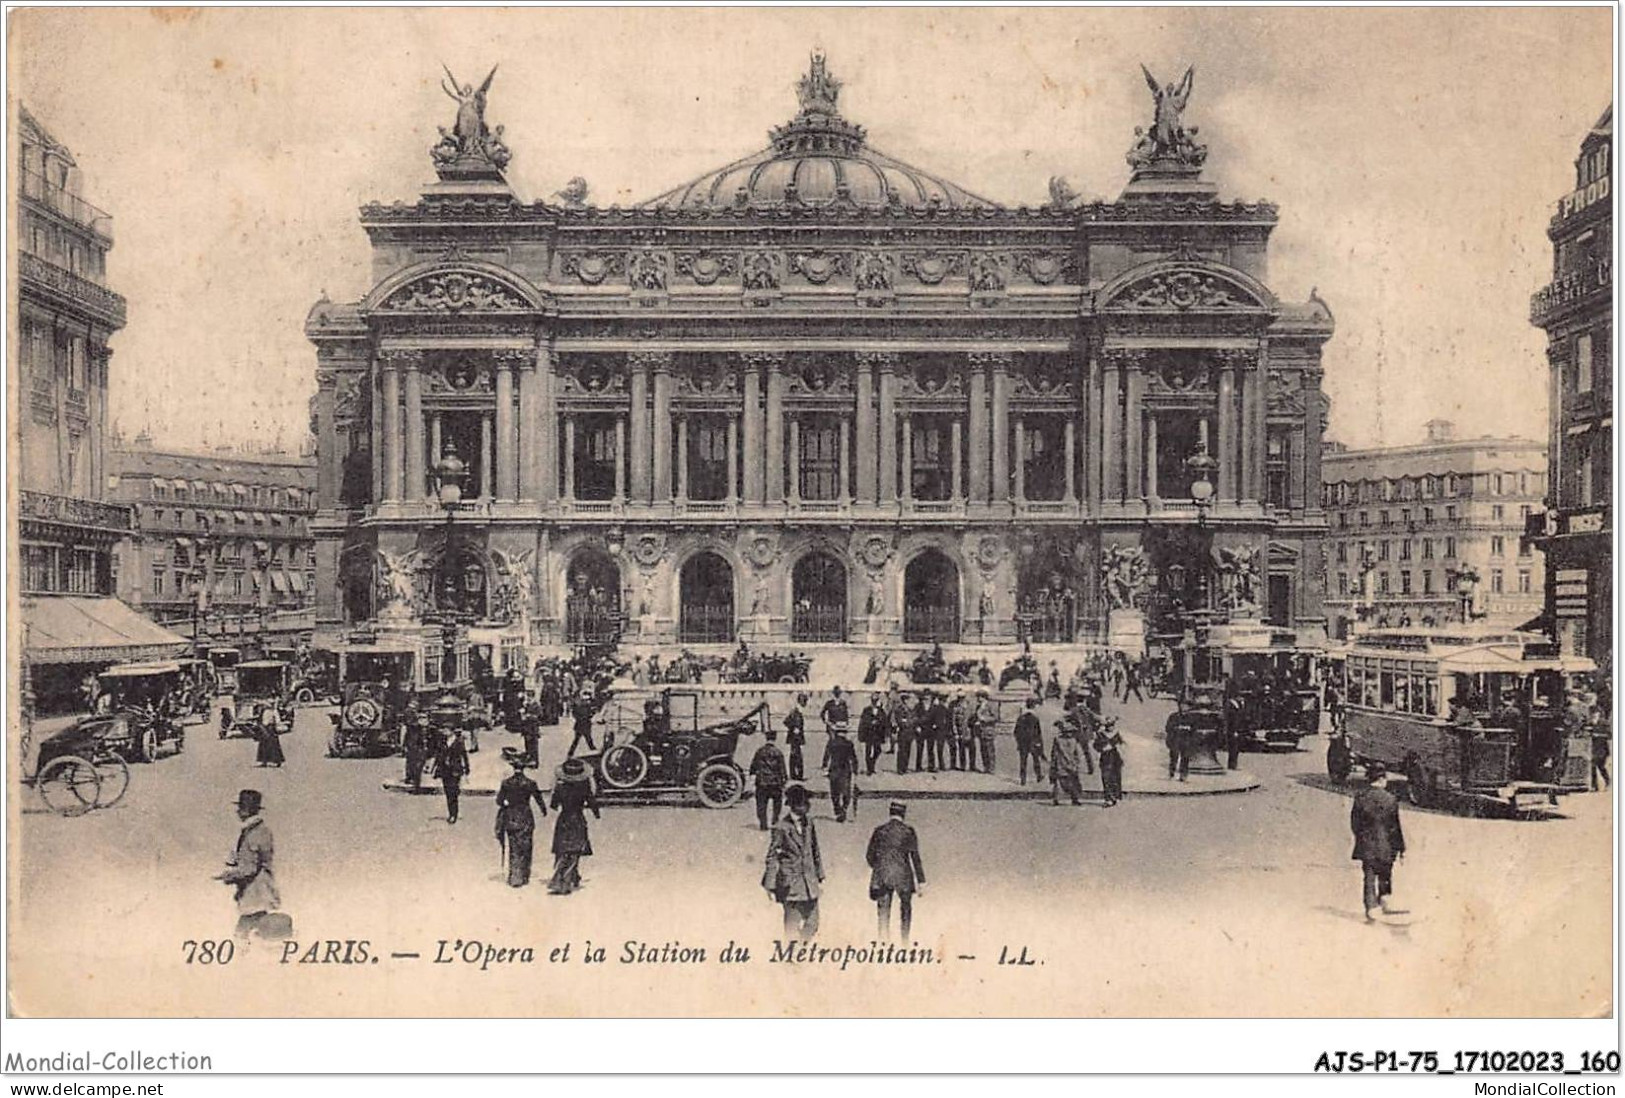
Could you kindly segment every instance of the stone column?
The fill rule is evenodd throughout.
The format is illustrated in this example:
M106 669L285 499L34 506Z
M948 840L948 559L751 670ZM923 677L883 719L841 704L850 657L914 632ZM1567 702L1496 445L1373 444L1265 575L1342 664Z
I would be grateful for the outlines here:
M1292 509L1296 511L1304 509L1308 504L1306 497L1305 468L1305 430L1301 421L1293 426L1290 432L1288 442L1289 450L1288 454L1289 502Z
M318 436L317 493L318 509L331 510L338 506L341 481L340 459L334 415L336 398L337 377L331 370L318 370L317 416ZM105 477L96 483L105 484Z
M1145 493L1143 449L1144 414L1143 407L1144 375L1142 358L1129 367L1126 377L1127 389L1127 402L1125 412L1127 443L1126 478L1127 494L1130 499L1142 499Z
M1145 418L1145 470L1146 496L1148 500L1155 501L1160 499L1158 463L1159 459L1159 430L1157 417L1153 414L1147 414Z
M634 353L629 358L629 448L630 474L629 479L630 497L634 502L644 503L650 500L650 417L648 403L651 362L648 354Z
M900 477L900 497L906 503L912 502L912 427L911 418L906 412L900 419L900 424L902 443Z
M512 500L518 496L518 468L514 414L514 373L515 355L500 351L496 356L495 414L494 418L496 486L497 499Z
M405 399L405 425L403 441L404 455L404 480L402 497L409 500L422 500L427 493L424 461L426 446L422 402L421 356L412 354L402 361L404 395Z
M840 489L838 498L843 505L850 502L851 483L850 478L850 420L844 414L839 421L839 467Z
M430 451L431 467L437 466L444 453L443 440L443 424L441 414L435 413L430 418Z
M783 355L758 357L766 371L765 460L765 498L768 503L775 504L783 502L786 497L786 466L784 444L785 430L783 404L785 383ZM793 477L795 460L791 461Z
M1064 501L1070 504L1076 502L1076 462L1075 421L1069 414L1064 426L1064 441L1066 468L1065 476Z
M493 427L493 419L491 414L487 413L481 415L481 478L480 497L486 499L493 499L495 486L494 477L495 465Z
M789 451L791 455L791 468L788 485L787 498L792 506L800 503L800 490L799 477L801 446L800 441L800 420L792 415L788 422L789 442Z
M727 434L727 476L728 482L727 501L731 504L737 503L739 490L738 465L738 444L739 430L738 417L731 416L728 421Z
M615 420L615 474L614 503L625 504L627 496L627 417L621 416Z
M1239 453L1236 438L1236 398L1234 368L1232 362L1221 354L1217 390L1218 415L1217 420L1217 452L1214 456L1218 462L1218 499L1228 502L1238 498L1239 471L1238 467Z
M877 502L876 431L873 386L872 356L859 353L856 363L856 391L855 408L856 430L856 501L861 505Z
M1015 444L1013 474L1013 489L1012 498L1018 506L1025 501L1025 457L1026 453L1025 442L1026 441L1024 418L1018 415L1014 419L1014 440Z
M669 503L673 497L671 468L672 448L672 393L671 354L663 354L654 362L653 391L654 408L653 415L653 473L652 502L659 504Z
M382 501L384 496L386 462L384 456L385 427L383 413L384 404L382 393L384 368L380 360L369 380L371 406L369 447L372 479L370 500L374 503Z
M1261 362L1257 362L1252 371L1254 386L1252 408L1254 439L1253 483L1254 498L1263 501L1267 495L1266 465L1269 434L1267 420L1269 377L1267 367Z
M1259 373L1255 370L1248 370L1241 373L1242 397L1240 418L1241 422L1238 498L1257 501L1261 494L1258 489L1258 474L1263 458L1263 445L1258 433L1258 425L1255 407L1259 385Z
M573 501L576 497L575 461L576 447L576 423L573 416L567 414L564 419L564 498Z
M1303 452L1304 476L1308 492L1317 491L1322 483L1322 420L1323 398L1321 390L1321 375L1319 370L1312 371L1306 370L1304 374L1305 409L1306 415L1306 434ZM1311 510L1318 510L1324 507L1322 500L1317 496L1305 500L1305 506Z
M969 358L969 402L968 413L970 444L969 471L969 500L976 504L986 504L990 498L989 483L989 436L986 367L989 356L973 353Z
M399 501L402 495L402 466L400 408L400 377L396 353L384 353L380 358L383 387L383 499L387 501Z
M1118 504L1124 497L1123 467L1122 412L1120 388L1124 355L1120 352L1108 353L1103 372L1102 403L1102 500Z
M878 482L879 504L884 507L894 506L898 500L896 448L898 425L895 399L896 385L896 356L888 355L877 359L880 369L879 442L879 473Z
M677 420L676 500L680 503L685 503L688 498L688 417L684 416Z
M761 402L761 379L762 369L759 359L747 357L745 367L743 393L743 448L746 461L744 471L744 501L747 506L762 504L764 497L763 429Z
M1085 493L1090 507L1097 507L1104 497L1102 468L1105 419L1102 410L1104 404L1103 393L1102 366L1099 354L1090 352L1088 362L1085 455Z
M519 403L517 461L517 498L532 501L539 499L537 448L540 395L540 381L534 352L520 352L516 359Z
M992 460L991 500L995 506L1007 502L1010 498L1011 485L1009 463L1009 370L1011 355L1001 353L992 356L993 377L992 382L993 406L991 430Z
M963 502L962 487L962 426L960 420L956 418L951 422L951 459L952 463L951 484L951 499L956 503Z
M558 480L559 419L556 398L557 382L555 378L553 358L544 342L539 342L536 348L536 376L539 386L539 400L536 460L541 500L548 503L557 498Z

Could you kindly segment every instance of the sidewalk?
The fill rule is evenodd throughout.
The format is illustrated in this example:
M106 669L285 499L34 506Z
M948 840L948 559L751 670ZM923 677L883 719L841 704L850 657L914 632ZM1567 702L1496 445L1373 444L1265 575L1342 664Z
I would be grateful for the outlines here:
M955 799L971 800L1046 799L1051 796L1046 753L1046 781L1039 783L1030 776L1025 786L1018 780L1016 743L1007 728L996 739L994 773L955 771L896 773L896 755L882 754L875 775L858 774L857 784L862 798ZM1124 736L1124 793L1129 796L1192 796L1243 792L1259 787L1260 779L1244 769L1212 775L1191 774L1185 782L1167 778L1167 752L1161 741L1162 722L1171 707L1167 702L1153 701L1125 706L1108 700L1105 713L1117 717ZM461 787L464 796L492 796L510 770L501 757L502 747L522 747L521 739L500 729L480 734L480 750L470 756L472 770ZM549 788L571 739L568 724L543 730L540 752L541 766L530 773L542 788ZM819 769L827 735L809 728L805 759L808 790L816 796L827 795L828 781ZM742 737L735 759L744 767L762 741L758 736ZM1047 745L1051 740L1059 707L1052 703L1040 708ZM1086 797L1099 800L1103 789L1097 772L1083 775L1082 782ZM399 777L382 783L387 791L410 793L410 788ZM425 778L421 793L439 793L439 783ZM611 803L627 794L610 793L604 798Z

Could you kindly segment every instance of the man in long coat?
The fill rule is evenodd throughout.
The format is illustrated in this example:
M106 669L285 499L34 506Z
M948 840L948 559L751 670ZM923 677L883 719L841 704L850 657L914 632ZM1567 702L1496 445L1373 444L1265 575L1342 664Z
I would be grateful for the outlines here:
M867 705L860 715L858 727L858 739L864 746L865 773L872 776L875 772L875 765L884 750L888 734L888 723L887 714L880 704L878 694L871 694Z
M1361 862L1363 870L1363 905L1367 920L1374 920L1379 908L1385 915L1402 913L1388 903L1392 887L1393 863L1404 855L1405 847L1397 799L1387 787L1386 769L1381 763L1371 762L1366 768L1370 784L1356 793L1351 810L1350 823L1355 842L1351 857Z
M495 831L496 839L506 849L509 885L516 888L526 886L531 880L535 819L529 804L534 800L544 818L548 815L547 805L539 788L525 773L526 759L523 753L509 748L503 751L504 758L512 768L512 773L501 783L496 798L497 808Z
M421 787L422 777L428 758L428 744L423 715L415 703L410 703L407 710L402 744L405 758L405 779L415 793Z
M443 789L447 810L447 822L455 825L459 816L461 781L470 771L470 762L461 729L453 727L446 732L446 739L437 759L436 770Z
M785 758L775 741L778 732L770 727L765 732L765 741L754 753L748 769L754 781L754 795L760 831L778 823L782 809L787 775L787 766ZM771 822L767 816L771 806Z
M239 792L235 807L242 826L233 854L217 879L233 886L238 915L235 936L246 941L251 933L263 933L268 915L280 908L280 896L273 873L274 843L272 832L262 818L263 796L258 790L244 789Z
M872 832L866 852L866 860L872 871L869 893L877 905L878 937L882 940L890 939L890 911L894 892L898 898L901 936L906 941L910 939L913 895L924 892L925 878L916 831L905 821L906 805L894 801L890 807L890 819Z
M828 774L832 804L836 822L845 822L847 811L854 798L854 785L858 762L855 747L847 737L844 727L837 725L831 729L826 745L821 767Z
M1043 782L1042 759L1043 755L1042 726L1036 711L1037 699L1029 698L1024 709L1016 719L1014 733L1019 759L1019 778L1022 785L1026 785L1026 775L1029 758L1033 766L1035 781Z
M789 813L773 827L766 856L762 886L784 908L784 940L797 938L809 940L816 935L819 923L818 903L824 876L815 825L809 814L809 794L804 786L795 783L785 791Z

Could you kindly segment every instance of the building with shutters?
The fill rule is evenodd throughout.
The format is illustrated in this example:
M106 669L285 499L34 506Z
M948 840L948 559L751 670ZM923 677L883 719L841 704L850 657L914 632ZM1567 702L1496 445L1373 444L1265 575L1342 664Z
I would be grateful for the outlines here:
M1531 513L1539 512L1547 487L1545 446L1537 440L1515 438L1457 438L1449 420L1429 421L1425 443L1358 450L1330 445L1322 460L1324 505L1330 526L1326 543L1329 588L1326 603L1332 636L1346 638L1358 623L1383 627L1461 623L1465 616L1507 629L1530 624L1541 612L1544 589L1544 562L1524 532Z
M1612 108L1607 109L1583 140L1575 164L1575 189L1557 202L1546 232L1553 246L1552 281L1531 298L1530 322L1547 332L1550 393L1548 456L1551 491L1530 531L1546 555L1546 624L1565 653L1589 656L1605 664L1611 659L1612 591L1612 304L1611 265L1613 253L1611 180Z
M109 451L111 495L133 509L133 533L120 570L120 596L153 619L189 637L196 622L202 635L214 639L310 633L314 627L315 553L311 522L315 509L315 466L313 458L284 454L249 454L226 448L197 452L157 447L144 434L129 442L116 441Z
M1059 179L1044 207L1011 207L888 155L839 110L840 83L818 55L796 86L800 109L757 152L628 208L592 206L579 184L557 203L521 201L502 175L510 151L468 111L434 151L439 178L415 202L363 206L377 284L358 301L317 303L305 323L318 360L317 609L325 624L459 614L504 637L544 646L613 636L656 644L1102 640L1113 608L1136 611L1152 630L1196 605L1236 599L1214 562L1222 549L1251 570L1252 599L1270 619L1314 637L1324 631L1320 454L1326 411L1320 355L1334 322L1323 301L1281 302L1265 283L1274 205L1221 199L1200 171L1207 151L1177 124L1144 134L1130 155L1134 176L1116 202L1080 202ZM449 452L467 469L457 510L442 507L436 470Z

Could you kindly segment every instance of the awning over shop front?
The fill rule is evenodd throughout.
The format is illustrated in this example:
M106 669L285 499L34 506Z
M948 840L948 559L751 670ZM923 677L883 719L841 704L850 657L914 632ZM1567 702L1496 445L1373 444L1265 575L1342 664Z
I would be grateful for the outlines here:
M253 512L253 518L256 525L265 525L267 522L267 517L265 513L255 511L257 512Z
M188 645L186 639L156 624L120 600L112 597L61 596L23 599L22 610L26 631L25 659L34 664L85 663L161 659L181 654Z
M253 543L255 549L260 552L269 552L269 546L267 542L262 540L257 540Z
M231 489L234 495L246 498L249 494L247 487L239 483L235 483L231 485Z
M287 574L290 585L293 591L303 593L306 589L302 573L295 571L290 571Z
M155 476L151 478L151 483L154 488L168 488L169 484L168 480L164 478Z
M268 574L270 578L273 590L277 593L286 593L288 589L287 577L281 570L270 570Z
M249 521L248 515L244 512L239 510L231 512L233 517L239 524L247 524Z

